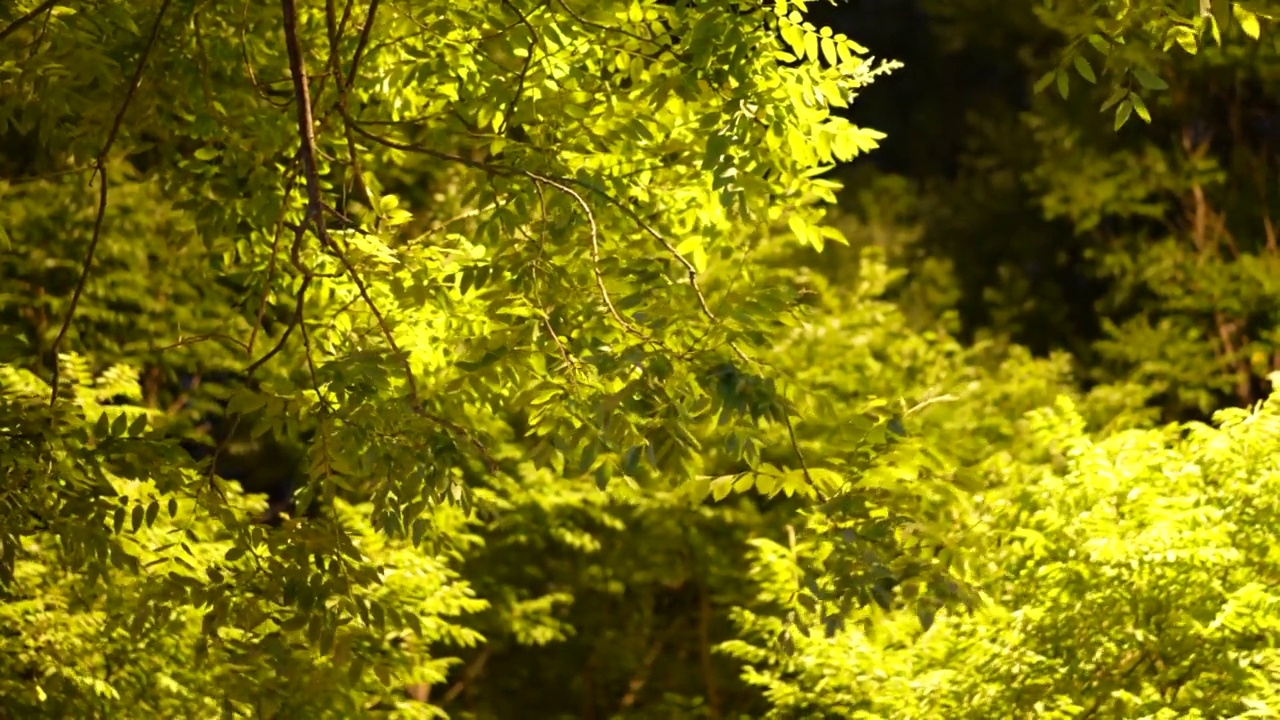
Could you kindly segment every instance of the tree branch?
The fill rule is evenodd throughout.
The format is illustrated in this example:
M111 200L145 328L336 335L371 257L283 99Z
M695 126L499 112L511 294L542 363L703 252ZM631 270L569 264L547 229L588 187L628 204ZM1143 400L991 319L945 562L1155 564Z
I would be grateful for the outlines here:
M0 43L10 35L14 33L24 25L30 22L46 11L51 10L56 4L58 0L47 0L24 15L15 20L2 30L0 30Z
M516 89L506 108L500 127L494 129L498 135L505 135L506 131L510 124L517 105L524 91L526 79L534 58L534 53L540 43L540 39L536 30L525 14L521 11L509 0L502 0L502 4L512 10L518 17L520 23L524 25L530 34L531 38L526 57L519 74Z
M619 704L619 712L624 712L632 708L638 699L640 693L648 682L653 666L660 655L666 641L666 633L655 640L646 654L639 669L629 682L627 692L622 698Z
M568 186L556 181L545 177L527 173L528 176L536 182L544 183L570 196L579 206L583 211L589 224L593 272L602 300L610 314L624 329L630 332L636 332L631 323L622 316L613 303L605 283L603 274L600 268L600 258L598 228L594 215L589 205L580 194Z
M301 157L308 200L307 219L317 223L317 229L322 228L323 222L320 212L320 190L316 159L316 149L310 92L306 67L297 32L297 12L295 0L281 0L286 48L289 61L297 108L297 121L301 147Z
M492 653L492 645L487 644L465 669L462 678L449 689L441 699L441 706L445 705L457 698L467 687L471 683L479 676Z
M345 87L349 88L353 86L358 70L359 65L367 46L375 20L380 0L372 0L370 4L357 46L353 56L352 62L346 78Z
M369 293L367 285L342 250L329 235L324 222L325 206L320 195L320 184L316 161L316 143L308 77L298 33L296 0L281 0L286 47L297 104L298 129L301 143L300 153L308 200L308 210L303 222L297 228L291 255L292 262L307 279L315 274L301 265L298 255L308 227L312 229L320 240L322 248L338 259L355 284L359 294L374 316L388 347L403 365L412 407L416 413L443 427L447 432L462 434L480 453L491 469L498 465L482 443L469 432L449 420L426 410L421 404L416 378L408 354L400 348L388 323ZM345 120L354 131L365 135L340 105L339 110ZM277 352L286 338L282 339L273 350L250 367L256 368ZM299 295L299 312L295 312L295 322L301 322L301 294Z
M341 63L338 53L341 36L346 19L345 12L341 23L337 21L333 0L326 0L326 22L328 27L330 51L330 70L334 77L338 95L338 101L347 148L348 160L357 190L363 195L373 211L381 217L380 209L374 205L374 199L365 182L360 164L358 152L348 116L348 90L355 76L354 70L357 66L360 50L357 48L357 56L352 65L352 71L345 83L342 79ZM362 33L362 42L366 37L363 33L370 29L373 19L372 12L377 9L375 0Z
M152 27L147 43L144 47L126 90L125 96L108 132L105 142L95 161L95 170L90 182L96 177L100 183L98 202L92 235L82 265L81 272L74 289L61 327L50 348L54 363L51 382L50 407L56 403L60 378L60 365L58 361L58 351L71 326L76 309L83 294L101 236L102 227L108 202L108 182L106 170L107 159L117 137L125 115L138 88L151 52L156 42L161 24L172 0L163 0ZM0 34L0 39L10 32L17 23L24 21L20 19Z

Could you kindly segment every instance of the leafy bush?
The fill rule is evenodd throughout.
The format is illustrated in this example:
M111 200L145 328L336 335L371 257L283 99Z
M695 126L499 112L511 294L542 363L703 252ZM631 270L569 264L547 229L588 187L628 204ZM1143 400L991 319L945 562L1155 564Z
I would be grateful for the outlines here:
M982 596L973 611L894 612L882 620L874 608L864 609L838 629L825 619L829 603L795 603L806 594L798 570L825 546L757 539L752 569L761 589L757 606L735 612L744 638L725 643L721 649L746 663L745 680L762 688L773 705L770 717L1063 717L1269 717L1280 700L1280 671L1275 513L1280 470L1280 393L1253 409L1222 411L1215 427L1196 423L1091 436L1073 402L1065 398L1029 416L1028 438L1038 459L998 451L981 465L991 489L976 495L968 519L996 541L976 557L971 571ZM799 627L790 631L778 608L788 608Z

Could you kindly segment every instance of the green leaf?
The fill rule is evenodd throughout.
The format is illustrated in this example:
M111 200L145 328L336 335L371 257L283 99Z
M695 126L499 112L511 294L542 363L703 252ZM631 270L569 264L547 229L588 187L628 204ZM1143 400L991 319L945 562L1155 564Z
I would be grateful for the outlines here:
M229 400L227 406L227 413L231 415L235 414L246 415L266 407L268 400L267 396L245 388L235 392Z
M721 501L732 492L735 480L735 476L720 476L711 481L709 486L712 497L717 502Z
M799 242L804 245L810 245L810 232L809 227L803 217L798 214L794 214L788 217L788 226Z
M1168 83L1158 76L1143 68L1134 67L1131 71L1133 75L1144 88L1157 91L1168 89Z
M1189 28L1178 25L1171 28L1171 36L1183 50L1189 54L1194 55L1198 54L1198 43L1194 32Z
M1069 78L1066 72L1060 69L1056 73L1056 83L1059 94L1063 99L1067 99L1069 96Z
M1040 77L1035 83L1032 90L1037 94L1044 91L1046 88L1054 82L1057 72L1056 70L1050 70Z
M1133 109L1132 103L1130 99L1126 99L1117 106L1115 116L1115 121L1114 128L1118 131L1128 120Z
M1128 95L1130 91L1127 87L1120 86L1115 88L1111 95L1109 95L1100 108L1101 111L1106 111Z
M1212 37L1216 46L1221 46L1222 42L1220 29L1216 18L1211 14L1207 14L1203 17L1210 27Z
M1096 83L1096 77L1092 68L1086 59L1081 55L1076 55L1072 61L1078 73L1087 81L1091 83Z
M810 60L816 62L819 60L819 38L814 32L804 32L803 36L804 56Z
M349 684L354 685L358 684L362 677L365 669L365 662L363 658L357 655L352 660L346 674L347 680Z
M1232 2L1232 11L1235 18L1246 35L1255 40L1259 39L1260 35L1260 24L1257 15L1245 8L1239 2Z
M805 39L804 32L797 26L788 22L784 22L780 24L780 33L794 55L798 58L803 58L805 51L804 43Z
M828 37L823 37L820 43L822 54L827 63L834 66L839 64L839 59L834 41Z
M686 494L693 503L702 503L710 493L712 478L704 476L699 476L690 481L685 488Z
M1141 97L1135 93L1130 93L1129 100L1132 103L1134 111L1147 123L1151 123L1151 116Z

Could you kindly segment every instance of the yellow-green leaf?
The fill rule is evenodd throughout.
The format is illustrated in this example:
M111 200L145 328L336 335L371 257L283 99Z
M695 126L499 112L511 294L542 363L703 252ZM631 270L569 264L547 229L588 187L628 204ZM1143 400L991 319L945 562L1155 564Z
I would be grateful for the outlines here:
M1260 24L1257 15L1243 7L1238 3L1232 3L1232 10L1235 18L1247 36L1255 40L1260 37Z
M1130 93L1129 99L1132 103L1133 109L1138 115L1142 119L1149 124L1151 121L1151 116L1144 102L1140 96L1135 93Z
M1114 129L1119 130L1127 122L1133 109L1132 103L1128 98L1119 104L1116 109Z
M1073 62L1075 68L1082 78L1091 83L1096 83L1096 77L1092 68L1086 58L1080 55L1076 55Z

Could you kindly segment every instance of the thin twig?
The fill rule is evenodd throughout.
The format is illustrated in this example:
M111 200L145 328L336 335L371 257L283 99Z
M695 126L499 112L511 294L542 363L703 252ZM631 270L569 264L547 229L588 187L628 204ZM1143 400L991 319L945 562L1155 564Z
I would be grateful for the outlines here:
M698 273L694 265L677 250L666 238L650 225L633 210L620 200L609 193L588 183L576 179L566 178L567 182L583 187L599 195L612 205L621 211L644 231L656 240L685 268L689 282L696 295L703 314L711 321L716 321L717 317L710 308L698 281Z
M330 55L330 67L334 77L340 79L335 83L337 87L339 109L343 120L343 130L346 141L348 160L357 189L364 197L374 212L380 216L381 212L374 202L374 198L365 181L359 160L359 156L350 122L346 120L348 113L348 90L355 76L354 71L357 66L359 49L356 57L352 64L352 71L345 82L341 80L342 72L338 53L343 23L337 23L333 0L326 0L326 21L329 33ZM372 11L365 24L365 32L372 26Z
M50 7L45 13L38 33L34 42L31 43L28 55L29 60L34 59L39 52L42 44L47 34L54 8Z
M444 220L439 221L422 233L419 237L422 238L441 232L453 223L472 218L494 209L497 207L498 203L496 202L483 207L470 209Z
M626 330L633 330L632 324L622 316L613 303L600 268L599 232L595 218L590 206L580 194L568 186L544 176L528 173L529 177L537 182L544 183L570 196L579 206L583 211L589 224L593 270L595 280L603 301L611 316Z
M206 333L178 339L178 340L168 345L158 348L156 352L162 352L215 339L224 340L234 344L247 352L249 349L245 342L238 339L232 336L221 333Z
M625 711L631 709L635 704L641 692L648 682L653 666L660 655L666 642L668 632L664 634L654 641L642 661L641 666L637 673L629 682L627 692L622 698L619 704L619 711Z
M640 42L652 44L658 46L658 55L652 55L641 53L636 53L648 59L657 60L662 52L667 52L679 60L671 44L659 44L652 38L639 35L620 27L600 23L586 19L572 9L565 0L559 0L560 4L570 16L585 26L595 28L607 32L615 33Z
M350 20L355 0L347 0L343 10L342 16L338 23L336 36L340 38L344 35L349 20ZM334 77L341 77L341 72Z
M509 0L502 0L502 4L511 9L518 17L520 21L527 29L530 34L531 38L526 57L519 73L515 91L506 108L501 124L494 131L499 135L504 135L510 123L518 103L524 90L526 79L534 58L535 51L540 43L540 39L536 30L525 14L521 11Z
M943 402L954 402L960 399L956 396L948 393L929 398L924 400L907 410L904 414L909 416L924 409L933 404Z
M445 705L457 698L467 687L473 681L479 676L492 653L492 645L487 644L465 669L462 678L449 689L441 699L441 705Z
M606 191L576 179L546 175L504 165L479 161L417 145L399 142L375 134L363 128L353 120L348 118L354 131L380 145L405 152L421 154L456 163L494 175L503 177L522 176L535 182L549 185L567 193L586 211L592 227L593 257L598 262L598 231L589 205L581 195L568 186L575 185L592 191L620 210L647 233L659 241L686 269L690 284L697 298L702 313L714 323L718 318L710 308L698 282L696 269L669 241L624 203ZM642 332L631 323L626 322L608 299L597 264L595 271L597 282L606 298L606 304L612 316L619 321L624 330L659 347L666 347L664 343ZM729 343L732 350L745 361L750 361L736 345Z
M538 268L542 245L539 244L539 258L535 258L530 264L533 286L533 299L544 327L557 347L568 371L571 382L576 382L576 377L580 370L576 362L572 357L563 341L550 321L550 315L541 296ZM515 229L528 240L534 242L532 237L522 228L518 227ZM538 186L539 198L542 202L542 190ZM545 204L542 210L545 216ZM545 222L542 223L545 233Z
M380 0L372 0L370 4L357 46L346 78L345 85L348 89L353 86L358 70L359 65L367 46L375 20Z
M0 31L0 42L26 24L30 22L46 11L52 9L58 0L47 0L29 12L13 21L12 23Z
M22 186L38 183L68 175L72 175L95 170L95 164L87 164L54 171L26 176L18 178L6 179L6 184L8 189L13 189Z
M791 446L796 455L801 467L802 474L807 484L811 487L815 487L806 458L798 442L795 432L794 427L789 414L784 407L781 414L782 414L785 426L787 430Z
M487 163L421 146L398 142L370 132L353 119L348 118L354 132L380 145L403 152L420 154L459 164L476 169L506 177L521 174L515 168Z
M200 71L202 93L206 110L211 116L220 117L222 113L216 112L213 97L213 92L211 84L208 58L200 22L201 11L197 10L192 16L192 26L195 44L197 51L197 61Z
M408 353L404 352L399 346L386 319L370 295L366 284L353 265L342 250L330 240L329 249L338 259L355 284L359 294L373 315L385 339L393 354L400 360L404 367L411 401L415 407L419 404L419 394L415 374L412 369Z
M293 191L293 187L297 174L297 157L286 176L282 205L273 236L273 240L267 272L267 276L255 315L255 322L248 341L245 345L247 354L251 355L257 336L263 325L267 304L278 263L279 245L288 212L289 198Z
M58 359L58 350L70 329L76 309L84 291L99 241L108 201L108 183L106 167L107 159L121 128L123 119L140 84L142 76L155 43L164 17L172 0L164 0L156 16L147 43L143 49L134 72L127 87L125 96L113 121L103 146L96 159L94 175L90 182L96 177L100 183L98 202L92 235L82 265L81 271L68 306L62 325L50 348L54 361L51 384L50 407L56 403L59 388L60 366ZM12 29L13 25L0 34L0 39Z
M298 324L303 341L305 358L307 363L308 371L313 388L316 393L323 415L330 415L333 411L327 397L322 393L318 379L318 375L312 352L310 338L305 323L300 319Z
M242 59L246 72L251 84L259 96L275 107L280 108L287 107L289 101L282 101L278 102L274 99L263 89L263 85L259 83L249 53L247 37L248 11L252 0L245 0L242 12L241 24L239 29Z
M276 355L283 349L295 327L303 322L303 315L306 292L312 279L312 275L304 275L297 294L293 316L275 345L259 359L251 363L245 370L246 376L252 376L254 372Z

